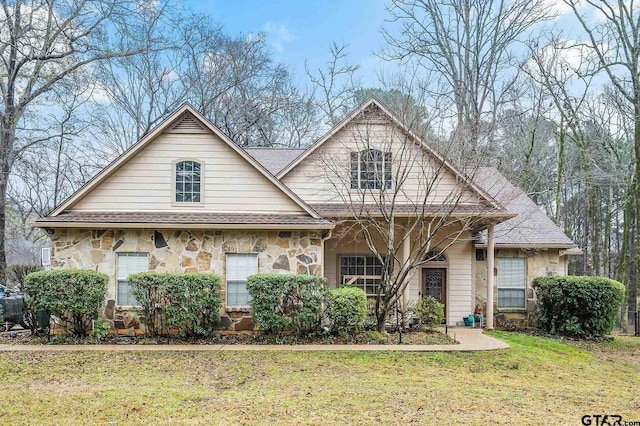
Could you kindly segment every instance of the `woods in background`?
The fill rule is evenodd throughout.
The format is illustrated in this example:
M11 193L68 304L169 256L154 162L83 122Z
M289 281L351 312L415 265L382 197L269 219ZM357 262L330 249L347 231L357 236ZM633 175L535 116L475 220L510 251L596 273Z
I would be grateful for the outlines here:
M326 68L305 67L307 84L301 86L286 66L275 62L265 34L232 35L209 18L165 1L148 4L136 1L42 1L2 2L0 21L0 87L2 93L0 155L0 281L16 241L44 244L47 237L29 227L30 220L43 216L185 101L192 104L240 146L305 147L369 96L379 97L404 122L442 152L453 153L452 162L475 158L477 165L495 165L515 184L520 186L581 248L585 255L572 258L571 273L608 276L623 281L629 290L630 310L636 310L640 236L640 9L634 2L556 0L579 24L572 34L554 27L559 11L551 1L389 0L383 33L386 42L377 53L387 64L374 83L366 83L358 64L350 60L348 45L332 44Z

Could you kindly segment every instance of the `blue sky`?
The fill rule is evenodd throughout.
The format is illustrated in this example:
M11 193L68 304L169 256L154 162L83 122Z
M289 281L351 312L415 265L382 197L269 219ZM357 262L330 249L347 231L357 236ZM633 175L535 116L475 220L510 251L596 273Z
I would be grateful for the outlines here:
M305 82L304 65L306 59L313 70L322 67L330 57L329 48L332 42L349 45L350 63L362 65L361 74L369 82L373 82L381 62L374 54L383 44L383 38L380 31L386 17L385 0L297 0L208 0L202 1L193 0L184 2L197 11L205 13L224 26L227 33L235 35L262 32L266 33L273 50L275 60L289 66L299 82Z
M329 48L333 42L349 45L349 63L361 65L358 75L364 85L373 86L380 84L376 74L384 68L392 71L396 64L389 65L375 55L385 43L380 27L393 25L385 20L390 16L385 8L389 0L183 0L186 6L208 15L217 23L223 25L227 34L236 35L264 32L268 37L275 61L287 65L301 87L309 83L305 70L305 60L313 71L326 67L326 62L330 59ZM544 0L547 7L558 14L557 20L543 24L562 33L562 38L577 39L585 37L570 8L561 0Z

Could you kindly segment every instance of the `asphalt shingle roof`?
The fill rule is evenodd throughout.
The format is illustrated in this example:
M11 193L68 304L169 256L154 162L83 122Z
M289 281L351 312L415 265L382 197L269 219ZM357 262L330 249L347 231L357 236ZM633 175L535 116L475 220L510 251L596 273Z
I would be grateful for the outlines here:
M495 167L483 167L478 170L474 180L479 185L495 199L504 206L507 211L518 214L519 215L494 226L495 244L528 247L536 247L553 246L563 248L577 247L575 243L529 198L523 190L513 185ZM480 243L486 243L486 232L482 232Z
M296 158L306 150L304 149L288 148L245 148L245 151L266 168L271 174L276 175Z
M324 217L333 217L350 216L355 212L361 212L374 215L381 212L381 206L377 204L355 204L351 205L338 203L325 203L323 204L309 204L314 210ZM467 205L461 204L448 206L437 204L424 206L424 213L437 215L440 214L448 214L459 215L476 214L484 216L492 216L509 215L506 211L499 210L489 206ZM393 212L397 214L422 214L423 206L418 204L396 204L393 208ZM392 212L391 205L384 206L386 212Z
M72 211L62 213L56 216L45 217L35 223L42 226L64 223L117 223L195 225L240 225L255 224L278 225L324 225L331 226L331 222L324 219L316 219L309 216L301 215L258 214L236 213L184 212L97 212Z

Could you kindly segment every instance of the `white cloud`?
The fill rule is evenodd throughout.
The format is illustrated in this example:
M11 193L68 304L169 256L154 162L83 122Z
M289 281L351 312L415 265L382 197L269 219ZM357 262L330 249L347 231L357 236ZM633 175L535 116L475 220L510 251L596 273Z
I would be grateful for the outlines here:
M575 77L579 71L583 70L595 61L595 54L593 50L588 47L585 42L581 42L577 40L563 39L551 44L540 48L535 54L538 63L532 59L527 63L528 70L535 76L540 77L540 71L539 67L542 67L545 73L549 73L559 80L562 81Z
M548 8L551 12L556 14L559 16L566 14L572 11L572 8L563 0L544 0L543 5Z
M284 45L294 40L295 37L284 24L280 24L269 21L264 26L264 31L267 35L270 42L272 46L276 51L281 52L284 50Z

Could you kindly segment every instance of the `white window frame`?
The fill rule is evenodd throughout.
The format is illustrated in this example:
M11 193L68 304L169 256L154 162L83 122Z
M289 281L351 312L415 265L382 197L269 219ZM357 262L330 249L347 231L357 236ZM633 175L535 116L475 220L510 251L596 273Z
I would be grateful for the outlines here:
M188 207L199 207L204 206L204 199L205 191L204 193L205 175L205 162L195 158L181 158L173 162L172 169L172 192L171 190L172 198L172 205ZM177 189L178 179L178 164L182 163L184 162L189 162L198 163L200 166L200 178L199 183L200 187L199 192L199 201L177 201L177 197L178 193ZM195 192L191 191L192 195Z
M351 189L372 190L385 190L392 189L393 185L392 164L393 164L391 152L386 152L373 148L369 148L356 152L351 152L350 161L350 185ZM381 154L381 170L377 172L380 178L376 181L380 183L380 187L368 187L366 183L370 180L362 180L362 172L363 156L372 152L375 152ZM356 162L357 170L353 170L353 154L356 154ZM354 180L354 173L357 173L357 178Z
M258 253L227 253L225 266L226 272L226 288L225 303L227 308L236 309L250 309L251 298L246 287L248 276L258 273ZM238 303L237 296L233 303L230 303L230 295L233 293L229 290L231 286L237 286L241 288L244 286L244 291L246 295L246 303ZM233 259L242 259L246 262L241 266L245 268L245 270L234 270L233 268L238 267Z
M338 256L338 286L354 286L363 290L368 298L373 298L377 296L377 288L381 285L382 277L382 269L385 265L375 265L376 261L376 257L373 255L356 255L346 254ZM347 258L359 258L363 259L363 266L362 266L364 274L344 274L343 259ZM374 267L379 266L380 270L380 274L367 274L367 272L374 272L370 270ZM373 287L374 292L367 292L367 287ZM350 265L352 266L359 267L356 265Z
M496 281L498 301L498 309L507 310L522 310L526 309L527 277L527 259L520 257L500 257L496 259L497 261L497 272ZM504 278L505 272L504 272L507 267L504 263L510 261L515 261L523 263L523 275L520 283L509 282ZM522 306L502 306L500 303L500 296L501 290L512 291L522 291ZM501 270L503 275L501 277Z
M139 304L130 304L132 303L122 304L120 298L120 285L126 285L128 292L130 288L128 280L128 275L135 273L148 271L148 253L144 252L118 252L116 255L116 291L115 297L117 306L126 307L136 307L141 305ZM144 263L146 266L133 269L140 269L134 271L128 270L125 272L122 267L120 259L126 257L144 258ZM131 299L137 302L133 296L129 293L129 298L128 303Z

